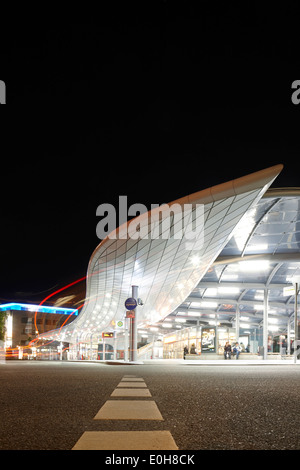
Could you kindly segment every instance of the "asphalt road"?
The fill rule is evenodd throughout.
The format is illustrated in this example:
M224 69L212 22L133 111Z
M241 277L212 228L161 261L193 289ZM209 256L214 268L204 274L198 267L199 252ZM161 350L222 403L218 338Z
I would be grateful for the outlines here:
M0 364L0 450L70 450L85 431L110 430L169 430L180 450L300 450L300 397L299 393L300 369L299 365L255 366L250 365L223 367L218 365L214 366L177 364L113 365L86 363L15 361ZM106 402L124 374L134 374L144 379L163 417L163 421L136 421L92 420L102 406Z

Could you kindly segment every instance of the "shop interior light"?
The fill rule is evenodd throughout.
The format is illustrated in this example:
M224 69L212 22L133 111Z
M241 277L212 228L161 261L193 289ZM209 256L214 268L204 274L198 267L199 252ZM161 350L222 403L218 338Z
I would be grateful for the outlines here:
M166 322L168 323L163 323L162 326L164 328L172 328L172 323L170 323Z

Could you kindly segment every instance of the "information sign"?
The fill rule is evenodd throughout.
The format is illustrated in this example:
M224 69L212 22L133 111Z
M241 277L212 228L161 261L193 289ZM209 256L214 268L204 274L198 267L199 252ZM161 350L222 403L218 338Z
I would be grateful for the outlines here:
M126 298L125 304L125 308L128 310L134 310L137 306L137 302L135 298L128 298L127 300Z
M114 337L114 333L112 332L103 332L102 334L102 338L112 338Z

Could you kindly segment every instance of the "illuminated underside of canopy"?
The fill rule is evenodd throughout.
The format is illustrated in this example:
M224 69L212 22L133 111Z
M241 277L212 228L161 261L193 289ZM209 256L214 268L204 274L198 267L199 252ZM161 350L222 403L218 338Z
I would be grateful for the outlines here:
M40 335L40 338L51 338L72 343L90 338L94 334L98 335L105 331L113 331L116 322L123 319L125 315L124 301L131 296L131 285L137 285L139 289L139 297L143 302L143 306L138 307L137 325L142 326L162 320L177 308L191 293L234 233L235 229L247 211L257 203L282 169L282 165L277 165L252 174L197 192L168 204L165 208L172 206L181 209L175 215L171 213L168 227L155 209L139 216L115 230L99 244L91 256L88 268L85 304L79 316L70 324L60 329ZM134 237L128 233L131 222L143 229L144 237ZM189 238L188 231L193 232L192 227L197 227L197 236ZM183 211L187 207L192 208L188 215ZM144 235L148 226L148 236ZM153 237L155 233L161 235Z

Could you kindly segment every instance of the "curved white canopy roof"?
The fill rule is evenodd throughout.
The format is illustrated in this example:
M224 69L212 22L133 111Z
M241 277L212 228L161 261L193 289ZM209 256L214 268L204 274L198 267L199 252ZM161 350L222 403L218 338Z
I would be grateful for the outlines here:
M237 226L247 211L257 203L282 169L282 164L272 167L190 195L177 200L169 204L141 215L118 228L102 241L95 250L90 259L87 275L87 286L85 304L79 316L69 325L40 336L71 342L86 338L104 331L113 331L115 322L124 318L125 312L124 302L131 294L131 285L139 286L139 295L144 305L138 308L137 322L139 326L162 320L177 308L192 292L229 240ZM166 215L170 207L177 210L168 219L159 218L159 208ZM164 220L169 220L170 226L165 225Z
M238 316L240 334L255 333L257 340L263 333L263 321L264 299L266 292L268 297L268 326L269 334L293 334L294 328L295 295L292 284L300 281L300 188L270 188L255 206L249 210L222 251L196 287L180 306L168 316L163 325L161 332L165 334L178 328L178 322L185 327L190 327L196 324L204 326L217 324L221 327L236 327Z

